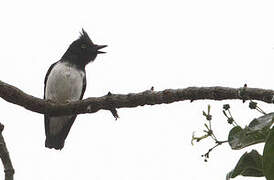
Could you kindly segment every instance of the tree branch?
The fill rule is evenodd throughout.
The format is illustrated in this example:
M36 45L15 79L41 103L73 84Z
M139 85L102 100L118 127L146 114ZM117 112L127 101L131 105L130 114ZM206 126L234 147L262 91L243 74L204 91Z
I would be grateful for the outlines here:
M100 97L91 97L86 99L65 104L59 104L49 101L34 97L25 93L16 87L0 81L0 97L9 102L23 107L31 111L43 114L60 115L80 114L89 113L94 113L101 109L106 110L112 110L116 108L130 108L147 105L167 104L179 101L192 100L190 101L201 100L222 100L237 99L241 100L244 98L239 95L242 88L217 87L190 87L183 89L167 89L163 91L157 91L149 90L138 93L130 93L125 95L121 94L114 94L108 93L107 95ZM273 90L269 90L254 88L245 88L245 97L249 97L250 99L262 101L268 103L273 103L274 92Z
M5 180L13 180L14 171L11 160L10 161L9 153L6 146L3 135L2 134L3 128L4 130L4 124L3 126L0 122L0 157L2 161L4 168L5 176Z

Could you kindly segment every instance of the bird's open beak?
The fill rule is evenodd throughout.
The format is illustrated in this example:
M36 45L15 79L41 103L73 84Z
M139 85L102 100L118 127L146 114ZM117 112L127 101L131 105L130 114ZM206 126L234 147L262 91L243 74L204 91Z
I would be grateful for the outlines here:
M95 46L97 47L97 54L105 53L107 52L102 51L98 51L101 49L107 47L107 45L99 45Z

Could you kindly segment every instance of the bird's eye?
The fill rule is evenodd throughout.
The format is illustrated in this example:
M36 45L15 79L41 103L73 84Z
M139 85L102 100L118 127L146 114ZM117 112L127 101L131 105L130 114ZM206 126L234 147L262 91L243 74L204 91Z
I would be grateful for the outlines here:
M87 48L87 45L85 44L81 44L81 48L83 49Z

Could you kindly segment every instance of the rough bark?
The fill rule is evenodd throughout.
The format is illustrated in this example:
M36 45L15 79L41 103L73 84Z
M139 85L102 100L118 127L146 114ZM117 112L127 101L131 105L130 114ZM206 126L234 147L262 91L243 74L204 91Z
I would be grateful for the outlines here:
M273 90L269 90L254 88L244 88L244 95L240 96L240 92L243 88L215 87L190 87L182 89L168 89L161 91L148 90L139 93L119 94L114 94L108 93L107 95L100 97L91 97L86 99L65 104L58 104L35 97L32 96L25 93L21 90L0 80L0 97L9 102L23 107L31 111L43 114L60 115L80 114L89 113L94 113L100 110L112 110L116 108L130 108L147 105L166 104L175 102L188 100L192 101L199 100L224 100L237 99L241 100L245 97L255 100L262 101L268 103L273 103L274 92Z
M13 180L14 171L11 160L10 159L9 153L7 149L6 144L4 140L4 138L2 134L3 128L4 130L4 124L3 126L0 122L0 157L2 161L4 167L5 179L6 180Z

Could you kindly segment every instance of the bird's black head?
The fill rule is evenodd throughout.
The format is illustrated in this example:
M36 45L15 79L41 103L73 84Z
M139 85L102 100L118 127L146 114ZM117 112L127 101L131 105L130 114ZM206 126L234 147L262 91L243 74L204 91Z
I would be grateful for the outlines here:
M80 37L71 44L65 53L62 58L63 61L67 61L81 68L84 68L89 62L94 61L97 55L101 53L106 53L102 51L99 50L101 49L107 46L108 45L97 45L93 43L86 32L85 32L83 28L81 34L80 32Z

